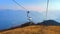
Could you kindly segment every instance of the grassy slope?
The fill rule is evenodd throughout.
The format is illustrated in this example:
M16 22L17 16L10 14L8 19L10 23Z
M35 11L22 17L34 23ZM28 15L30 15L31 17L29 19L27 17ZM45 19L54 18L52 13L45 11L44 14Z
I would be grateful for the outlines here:
M6 31L0 32L0 34L60 34L60 26L26 26L28 27L18 28Z

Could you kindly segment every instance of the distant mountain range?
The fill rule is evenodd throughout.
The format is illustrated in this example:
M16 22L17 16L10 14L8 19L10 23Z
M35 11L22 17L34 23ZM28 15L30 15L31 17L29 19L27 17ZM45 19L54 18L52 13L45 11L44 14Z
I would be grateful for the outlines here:
M37 25L41 25L48 26L60 26L60 23L56 21L52 20L46 20L40 23L37 23Z

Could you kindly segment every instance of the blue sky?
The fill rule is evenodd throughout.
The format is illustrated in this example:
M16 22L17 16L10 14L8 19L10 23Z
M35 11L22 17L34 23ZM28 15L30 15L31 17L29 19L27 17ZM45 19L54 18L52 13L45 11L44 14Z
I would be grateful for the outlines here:
M29 10L33 10L37 9L38 11L38 9L42 8L42 5L45 5L46 1L45 0L41 1L43 0L16 0L16 1L26 8ZM0 0L0 6L1 8L0 9L13 9L17 8L19 10L23 8L20 7L11 0ZM21 2L22 3L20 3L20 2ZM43 8L44 8L45 7L43 7ZM40 8L39 8L39 7L40 7Z
M46 4L47 0L16 0L16 1L27 9L30 10L43 11L47 10L46 9ZM0 0L0 9L16 9L14 10L18 9L16 10L24 9L20 7L11 0ZM49 10L60 10L60 6L59 8L60 4L60 0L48 0L50 1L49 4Z

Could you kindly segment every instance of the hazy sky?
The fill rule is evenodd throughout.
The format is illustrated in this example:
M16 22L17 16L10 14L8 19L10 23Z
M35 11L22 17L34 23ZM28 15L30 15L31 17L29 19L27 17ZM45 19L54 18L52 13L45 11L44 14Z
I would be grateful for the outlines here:
M19 4L25 7L26 9L31 10L41 11L45 11L46 10L46 6L47 0L16 0ZM0 9L8 9L19 10L24 9L20 7L15 3L11 0L0 0ZM49 0L49 10L60 10L60 6L59 8L60 4L60 0Z

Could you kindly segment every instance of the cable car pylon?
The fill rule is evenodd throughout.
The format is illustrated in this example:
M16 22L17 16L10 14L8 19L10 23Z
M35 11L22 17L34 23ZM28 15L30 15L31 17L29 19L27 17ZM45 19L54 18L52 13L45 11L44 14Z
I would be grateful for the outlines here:
M47 0L46 12L46 16L45 20L48 20L48 12L49 4L49 0Z

